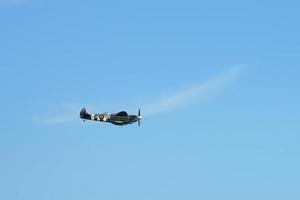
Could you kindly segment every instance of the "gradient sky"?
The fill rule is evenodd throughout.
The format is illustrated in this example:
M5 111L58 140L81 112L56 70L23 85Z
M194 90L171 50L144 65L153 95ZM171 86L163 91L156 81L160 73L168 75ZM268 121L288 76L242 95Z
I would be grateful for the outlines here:
M300 23L299 1L233 1L157 1L127 1L13 0L0 0L0 89L1 93L0 140L0 199L11 200L122 200L204 199L209 200L265 200L300 199L300 79ZM139 128L136 124L123 127L93 122L82 122L78 116L81 108L85 107L92 112L116 112L124 109L134 113L148 105L158 105L166 99L179 96L228 72L236 66L241 66L231 81L219 82L217 89L208 89L208 94L187 95L183 102L173 105L171 109L161 109L143 119Z

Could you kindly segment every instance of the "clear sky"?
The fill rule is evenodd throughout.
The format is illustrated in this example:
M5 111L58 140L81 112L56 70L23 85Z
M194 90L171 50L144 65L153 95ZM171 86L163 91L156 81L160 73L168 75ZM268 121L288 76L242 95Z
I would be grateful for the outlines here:
M265 200L300 199L300 91L300 23L299 1L276 1L272 0L250 1L190 1L129 1L14 0L0 0L0 89L1 93L0 140L0 199L7 200L125 200L205 199L210 200ZM127 111L135 114L139 107L145 116L139 128L136 124L123 127L93 122L82 122L79 118L79 111L84 106L92 113Z

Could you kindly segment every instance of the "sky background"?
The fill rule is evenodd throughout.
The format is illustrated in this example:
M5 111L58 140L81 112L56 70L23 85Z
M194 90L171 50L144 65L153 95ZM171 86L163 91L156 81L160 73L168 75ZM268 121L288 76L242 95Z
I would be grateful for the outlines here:
M95 200L104 199L113 200L168 199L247 200L281 199L300 200L300 103L300 50L299 1L217 1L157 1L127 1L12 0L0 0L0 89L1 93L0 140L0 199L11 200ZM79 119L79 111L84 106L92 113L127 111L135 114L140 107L142 114L148 105L161 108L142 120L140 128L136 124L120 127L105 123L83 122ZM174 104L169 109L165 102L170 98ZM238 69L232 77L227 75L234 69ZM199 89L205 85L210 85L205 90Z

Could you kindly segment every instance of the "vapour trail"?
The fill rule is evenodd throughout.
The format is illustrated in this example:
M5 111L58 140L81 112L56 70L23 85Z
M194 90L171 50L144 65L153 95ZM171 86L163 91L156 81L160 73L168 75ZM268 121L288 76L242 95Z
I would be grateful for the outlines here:
M197 102L205 100L213 96L218 92L225 88L237 78L241 71L244 67L239 66L235 66L228 69L220 74L215 76L208 80L197 84L190 87L162 97L155 101L151 103L145 105L141 107L144 115L145 116L157 115L165 112L174 110L187 105Z

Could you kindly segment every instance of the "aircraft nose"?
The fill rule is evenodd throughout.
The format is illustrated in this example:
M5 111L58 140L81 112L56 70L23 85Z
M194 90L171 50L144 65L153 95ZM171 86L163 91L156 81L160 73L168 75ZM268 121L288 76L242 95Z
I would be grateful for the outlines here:
M143 117L142 116L138 116L139 119L143 119Z

